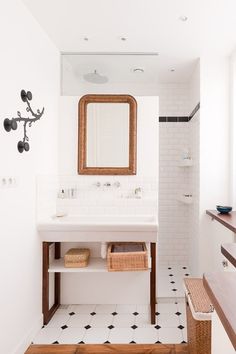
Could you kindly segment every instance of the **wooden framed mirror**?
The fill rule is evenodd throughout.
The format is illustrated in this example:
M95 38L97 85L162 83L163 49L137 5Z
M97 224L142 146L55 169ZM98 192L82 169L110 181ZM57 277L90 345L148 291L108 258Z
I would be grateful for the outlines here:
M85 175L132 175L136 174L137 117L137 104L135 98L129 95L102 95L86 95L81 98L79 102L79 121L78 144L78 173Z

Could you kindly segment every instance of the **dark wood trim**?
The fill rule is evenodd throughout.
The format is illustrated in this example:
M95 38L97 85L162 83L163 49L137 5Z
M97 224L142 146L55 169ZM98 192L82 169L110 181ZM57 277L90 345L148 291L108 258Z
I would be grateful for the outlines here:
M60 273L55 273L54 277L55 277L54 299L54 303L52 307L50 309L49 306L49 271L48 273L49 267L49 248L52 243L53 245L53 242L43 242L42 247L43 247L42 258L42 266L43 268L42 273L43 277L42 282L42 306L43 318L43 322L46 326L60 305ZM60 258L60 242L56 242L55 245L55 258L58 259Z
M80 99L78 113L79 111L78 138L78 173L85 175L132 175L136 174L137 146L137 103L133 96L127 95L85 95ZM129 137L129 167L87 167L87 131L86 133L87 125L87 105L90 103L128 103L130 107L130 114Z
M128 354L126 353L135 354L187 354L189 353L187 344L98 344L84 344L80 345L31 345L25 353L26 354L96 354Z
M206 210L206 214L212 217L212 219L214 219L223 225L227 228L235 233L236 233L236 211L233 211L227 214L221 214L214 210Z
M229 261L235 268L236 266L236 243L232 243L228 244L225 244L221 245L221 252Z
M150 282L150 297L151 315L151 324L155 324L156 322L156 314L155 316L156 310L156 243L151 243L150 248L151 246L151 263Z
M203 283L207 293L213 305L228 336L231 341L234 348L236 351L236 311L235 307L236 291L236 272L220 272L222 273L205 274L203 277Z

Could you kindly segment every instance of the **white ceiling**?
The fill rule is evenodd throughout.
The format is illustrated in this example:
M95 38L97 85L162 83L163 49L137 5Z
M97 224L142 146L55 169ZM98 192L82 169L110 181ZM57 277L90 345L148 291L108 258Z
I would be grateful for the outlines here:
M129 73L129 80L135 76L131 76L130 72L134 66L143 67L145 72L141 79L145 82L155 79L160 82L185 82L189 80L196 61L201 55L207 52L217 55L229 55L236 46L236 0L230 0L84 0L22 0L61 52L158 52L160 56L151 58L141 57L137 59L128 56L115 58L111 56L88 57L84 56L68 56L68 62L74 74L82 77L82 72L101 68L104 74L108 76L113 73L113 77L122 81L122 73ZM187 16L188 20L183 22L178 19L183 15ZM127 41L122 41L120 37L126 37ZM170 68L175 68L175 72L170 72ZM89 38L86 42L83 37Z

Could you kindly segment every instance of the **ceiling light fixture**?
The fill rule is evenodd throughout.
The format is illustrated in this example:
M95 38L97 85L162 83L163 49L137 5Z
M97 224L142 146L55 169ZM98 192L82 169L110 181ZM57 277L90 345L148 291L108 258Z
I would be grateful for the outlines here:
M171 72L175 72L175 69L173 68L170 69Z
M90 39L87 37L82 38L85 40L83 41L88 41Z
M132 70L134 71L132 72L137 73L144 73L144 69L140 68L136 68Z
M126 41L128 39L125 37L121 37L121 41Z
M108 82L108 78L105 76L101 75L96 71L98 70L94 70L94 72L85 74L84 73L83 78L88 82L98 84L103 84L107 82Z
M180 21L185 22L188 20L188 17L184 15L181 15L179 18Z

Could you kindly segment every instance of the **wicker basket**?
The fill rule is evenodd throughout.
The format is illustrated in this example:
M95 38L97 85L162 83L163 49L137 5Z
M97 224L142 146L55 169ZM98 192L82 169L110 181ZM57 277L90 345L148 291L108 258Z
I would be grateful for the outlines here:
M188 345L189 350L189 354L211 354L211 317L212 307L209 299L204 288L202 279L196 278L185 278L184 280L186 296L185 295L186 303L187 329Z
M147 249L145 243L141 242L115 242L108 245L107 259L107 263L108 271L133 271L148 270L148 258Z
M90 252L90 250L85 248L73 248L69 250L68 250L64 257L64 261L65 267L70 268L80 268L85 267L89 264L88 263Z

